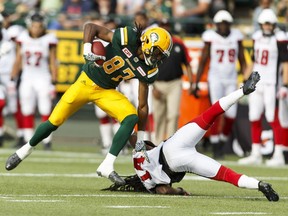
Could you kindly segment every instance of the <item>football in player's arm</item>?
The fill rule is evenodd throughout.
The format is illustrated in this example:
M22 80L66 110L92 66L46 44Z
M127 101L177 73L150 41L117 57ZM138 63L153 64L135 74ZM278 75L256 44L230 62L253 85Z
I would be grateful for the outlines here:
M9 157L6 163L6 169L9 170L13 169L32 152L33 148L44 138L50 134L66 121L66 119L88 102L92 102L112 117L120 122L120 128L114 136L110 150L106 157L97 170L98 175L103 176L120 185L125 184L125 182L114 170L114 162L122 148L124 147L137 123L139 130L137 134L139 141L143 140L143 136L148 112L147 98L148 90L148 84L152 83L156 80L158 73L157 65L165 58L169 56L173 45L170 34L165 30L158 27L152 28L142 33L142 29L138 26L137 28L127 27L116 29L114 32L102 26L96 25L91 23L87 23L84 28L84 57L86 62L83 66L83 71L76 81L64 94L54 109L48 121L39 126L31 140L14 154ZM115 89L122 80L127 80L135 78L139 80L139 100L138 111L124 95ZM106 56L98 56L91 52L92 42L96 37L110 43L106 48ZM98 67L94 62L99 59L106 59L102 67Z

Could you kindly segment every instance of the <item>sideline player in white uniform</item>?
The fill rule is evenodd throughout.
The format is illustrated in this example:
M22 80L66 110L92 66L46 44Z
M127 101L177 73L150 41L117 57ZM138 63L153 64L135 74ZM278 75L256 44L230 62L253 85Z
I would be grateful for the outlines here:
M243 34L238 30L230 27L233 22L233 19L230 13L224 10L220 10L214 15L213 21L216 25L216 30L207 30L203 33L202 38L204 42L204 47L202 53L202 58L199 65L196 80L196 86L193 94L198 97L197 93L198 89L198 83L204 71L205 65L210 57L210 61L208 74L209 92L211 103L214 103L222 97L232 92L237 89L237 80L236 61L239 59L242 75L246 67L246 62L244 56L244 49L242 44ZM213 157L216 159L223 157L223 145L227 140L232 128L236 115L237 109L237 105L233 105L224 115L224 124L220 131L219 128L220 118L216 121L211 129L210 141L213 149Z
M2 125L4 120L4 116L9 113L14 115L15 121L17 126L17 130L16 134L18 139L15 147L20 147L24 144L23 135L22 114L21 112L17 94L17 82L10 80L13 64L12 59L15 59L16 53L16 47L15 38L25 29L21 26L17 25L11 25L9 18L9 14L2 12L3 15L0 16L1 24L3 28L2 30L3 34L3 38L1 46L0 69L0 82L1 86L0 99L2 104L3 99L5 104L5 109L1 110L0 119ZM0 142L2 141L3 129L1 125L0 132Z
M183 188L173 188L171 184L182 180L186 172L192 173L215 180L228 182L240 188L257 189L265 195L269 201L279 201L279 196L272 188L270 184L263 182L251 177L237 173L230 169L222 165L218 162L198 152L195 147L218 116L222 114L241 98L245 95L249 94L255 90L256 84L260 78L258 72L253 72L242 88L235 91L222 98L200 115L182 127L172 136L168 139L164 141L157 147L150 142L146 142L146 148L143 140L142 145L135 144L137 138L133 137L135 147L133 155L134 168L139 178L133 178L137 181L141 180L146 189L151 192L162 194L189 195ZM125 179L126 183L123 187L132 190L132 186L135 191L141 191L141 186L135 182L131 181L131 177ZM113 185L108 189L112 190L116 190L120 187ZM148 151L149 146L155 147Z
M0 146L2 145L3 139L3 135L4 131L3 128L4 120L4 116L9 113L14 114L15 119L17 127L17 137L19 138L23 136L22 129L21 113L18 109L18 102L17 97L16 82L11 81L10 79L13 63L10 59L15 59L15 52L16 48L15 43L15 37L18 36L21 31L23 31L23 27L17 26L13 26L9 27L7 21L8 17L0 14L0 20L2 40L1 39L0 58L0 87L1 85L0 92Z
M14 80L18 75L22 66L21 82L19 88L19 93L21 108L23 114L24 136L25 141L27 141L32 137L34 128L34 117L36 105L37 105L42 121L46 121L49 117L52 107L53 92L55 92L55 86L52 84L56 84L57 74L56 48L57 42L56 37L51 33L46 33L46 20L43 14L39 12L31 12L26 19L28 31L23 32L17 39L18 44L17 49L16 60L14 64L11 79ZM50 136L43 140L45 150L51 148L51 136Z
M266 164L270 166L283 165L285 164L283 153L283 141L281 135L281 128L279 124L278 118L275 118L276 108L276 99L277 85L279 74L280 62L285 74L287 73L288 65L287 37L285 33L276 27L277 23L277 17L271 9L264 9L259 16L258 19L261 29L252 35L253 43L253 53L252 57L253 63L247 70L247 77L252 70L258 70L261 76L261 80L255 93L249 96L249 119L251 123L252 147L251 155L239 160L239 164L258 164L262 163L262 156L260 150L262 142L261 137L262 128L261 119L264 112L267 121L271 126L273 131L275 147L272 159L267 161Z

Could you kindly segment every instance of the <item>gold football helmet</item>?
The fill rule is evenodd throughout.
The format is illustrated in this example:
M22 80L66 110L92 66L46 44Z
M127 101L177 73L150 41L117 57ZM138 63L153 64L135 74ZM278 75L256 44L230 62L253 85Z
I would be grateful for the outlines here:
M171 36L166 30L160 27L151 27L143 33L140 39L142 43L142 51L144 55L145 61L147 65L156 67L163 59L168 57L170 54L173 44Z

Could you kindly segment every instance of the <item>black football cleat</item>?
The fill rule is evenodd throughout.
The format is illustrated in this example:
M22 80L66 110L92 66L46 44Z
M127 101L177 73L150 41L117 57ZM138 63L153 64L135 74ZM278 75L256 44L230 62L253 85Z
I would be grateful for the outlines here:
M258 190L262 192L266 197L269 201L271 201L275 202L279 200L279 196L273 189L271 184L260 181L258 184Z
M18 166L21 162L22 161L16 153L13 154L7 159L5 167L8 171L12 170Z
M257 71L253 71L249 77L245 82L242 88L243 88L243 91L244 95L247 95L255 91L256 87L256 85L260 79L260 76L258 72Z

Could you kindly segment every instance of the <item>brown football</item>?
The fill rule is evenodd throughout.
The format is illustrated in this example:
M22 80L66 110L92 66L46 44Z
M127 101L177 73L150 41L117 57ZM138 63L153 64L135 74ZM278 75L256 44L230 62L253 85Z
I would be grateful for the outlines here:
M106 56L106 52L105 48L101 42L96 40L97 41L93 41L92 48L92 52L97 55L104 56ZM94 62L100 66L102 66L104 62L104 60L100 59L101 60L97 60Z

